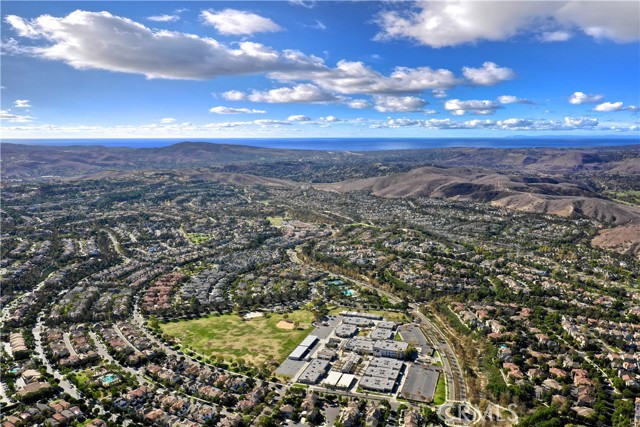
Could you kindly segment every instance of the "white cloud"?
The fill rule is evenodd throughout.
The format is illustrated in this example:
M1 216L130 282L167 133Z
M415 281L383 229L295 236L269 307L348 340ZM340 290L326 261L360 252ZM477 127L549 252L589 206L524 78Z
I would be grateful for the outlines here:
M640 108L635 106L629 106L625 107L623 102L613 102L615 103L608 102L604 102L594 107L593 111L604 112L629 111L635 112L640 110Z
M593 110L595 111L604 112L609 112L618 111L622 109L623 107L623 102L617 102L613 103L609 102L606 102L596 105Z
M257 33L274 32L282 31L283 29L273 21L259 15L244 11L232 9L225 9L221 11L205 10L200 14L205 23L211 25L220 33L224 35L249 35Z
M314 23L314 24L307 26L310 28L322 31L325 31L327 28L325 24L324 24L320 21L316 19Z
M597 94L588 94L581 92L574 92L569 98L569 103L571 104L578 105L588 103L595 103L599 101L603 98L603 95Z
M301 84L293 87L284 87L262 92L256 90L246 97L250 100L254 102L279 103L324 103L335 102L339 100L336 96L312 84Z
M176 15L162 14L164 15L160 15L150 16L146 18L147 20L155 22L175 22L181 19L178 15Z
M544 32L539 36L539 40L543 42L561 42L569 40L572 36L572 33L562 30L558 30L556 31Z
M293 122L306 122L311 121L311 118L307 116L303 115L292 115L288 117L287 120Z
M217 106L209 109L209 112L216 114L225 114L223 115L230 114L263 114L267 111L262 110L243 108L233 108L222 106Z
M448 94L446 90L442 89L435 89L433 90L432 91L432 96L436 98L444 98L448 96Z
M350 101L346 104L351 108L356 109L363 109L371 107L371 103L369 101L362 99L355 99Z
M509 80L515 78L515 73L511 69L504 67L500 67L496 64L492 62L484 62L481 68L463 67L463 74L466 79L474 85L489 86L497 84L503 81Z
M5 19L21 37L44 39L46 43L35 46L19 46L20 51L45 59L62 61L77 69L96 69L141 74L151 78L182 79L209 79L219 76L263 73L279 71L321 70L326 68L322 59L293 50L278 51L263 45L251 42L241 42L235 50L210 38L204 38L194 35L163 30L153 30L130 19L115 16L107 12L89 12L77 10L62 18L43 15L30 21L16 16L9 16Z
M342 120L332 115L328 115L330 116L322 117L319 119L321 122L328 123L334 123L342 121Z
M598 125L598 118L574 117L564 117L563 122L564 126L569 128L576 129L592 128Z
M315 7L317 1L313 0L306 1L302 0L289 0L289 4L290 4L307 8L307 9L311 9Z
M6 121L10 123L28 123L34 120L35 117L24 115L17 115L10 112L10 110L0 110L0 120Z
M479 115L489 115L495 113L496 109L504 108L494 102L489 100L474 100L462 101L458 99L452 99L445 102L444 109L451 111L452 114L457 115L463 115L467 113Z
M427 90L438 89L447 89L461 83L450 70L442 69L432 69L428 67L411 68L405 67L396 67L387 77L359 62L342 60L338 62L335 68L325 68L321 70L311 70L276 72L270 73L269 77L282 81L309 80L321 87L342 94L378 94L383 95L417 93Z
M375 109L379 112L411 112L422 111L423 107L429 103L424 100L414 96L375 96Z
M270 126L274 126L291 125L291 123L287 121L268 119L262 119L258 120L254 120L252 123L263 127Z
M510 95L502 95L504 96L499 96L497 99L500 104L533 104L533 102L529 100Z
M505 40L511 37L523 34L536 34L543 30L543 35L537 38L548 41L559 41L566 37L570 29L577 29L597 39L607 38L621 43L639 39L638 29L640 25L640 7L637 1L578 1L574 0L556 1L492 1L452 0L450 1L415 2L411 7L384 11L378 15L377 22L381 30L375 38L379 40L394 39L409 39L433 47L451 46L485 40Z
M159 121L163 124L168 124L175 123L177 119L168 117L167 118L163 118Z
M528 129L535 124L532 120L517 118L511 118L495 122L497 126L503 129Z
M233 101L240 101L246 99L246 94L240 91L235 90L231 90L231 91L224 92L222 95L225 99Z
M402 118L400 119L389 119L383 122L374 123L371 127L376 128L424 127L430 129L446 130L457 129L478 129L499 130L522 131L557 131L580 130L595 130L598 126L598 119L579 117L580 118L566 117L562 121L546 120L536 120L520 118L511 118L503 120L477 119L465 121L457 121L450 119L431 119L423 120ZM625 130L631 129L624 125L619 128Z
M30 101L25 99L17 99L16 101L15 99L13 106L17 108L31 108Z

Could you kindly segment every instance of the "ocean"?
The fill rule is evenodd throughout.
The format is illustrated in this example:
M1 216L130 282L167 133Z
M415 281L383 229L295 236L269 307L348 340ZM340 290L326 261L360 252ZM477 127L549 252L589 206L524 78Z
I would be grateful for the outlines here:
M1 142L31 145L58 146L81 145L85 146L92 145L115 147L148 148L163 147L186 141L253 146L271 148L335 151L372 151L461 147L490 148L564 148L610 146L620 146L640 144L640 137L627 137L623 138L607 137L598 138L562 137L541 137L537 138L356 138L291 138L269 139L262 138L214 139L161 139L157 138L141 139L5 139Z

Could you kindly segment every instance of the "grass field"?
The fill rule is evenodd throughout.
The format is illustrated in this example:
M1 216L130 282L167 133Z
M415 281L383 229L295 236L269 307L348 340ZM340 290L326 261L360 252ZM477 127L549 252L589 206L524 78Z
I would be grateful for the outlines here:
M436 387L433 402L436 405L442 405L446 400L446 386L444 373L440 373Z
M299 323L299 328L295 330L288 330L280 329L275 325L284 318L282 314L271 314L267 317L256 318L249 320L244 320L236 314L230 314L218 316L212 315L205 318L160 324L162 331L167 334L179 340L183 346L208 357L214 356L220 356L229 361L243 359L248 363L256 365L272 360L282 362L289 354L313 329L311 323L314 317L309 311L299 310L288 314L288 320Z
M364 312L383 316L386 320L395 322L399 323L406 322L405 314L397 312L380 310L373 310L355 309L355 308L339 306L339 307L332 308L329 312L329 314L334 315L338 314L343 311L353 311Z

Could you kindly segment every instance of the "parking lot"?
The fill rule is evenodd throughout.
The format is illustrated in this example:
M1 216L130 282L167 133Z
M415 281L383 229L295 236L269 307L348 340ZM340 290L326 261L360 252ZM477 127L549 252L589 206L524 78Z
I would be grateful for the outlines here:
M430 366L426 367L421 365L416 365L414 364L409 367L404 384L400 393L403 398L410 400L422 402L432 402L438 379L441 372L440 368Z
M407 324L399 327L398 330L404 341L409 342L414 342L416 347L421 349L422 354L429 355L433 354L433 350L427 341L426 338L418 326L414 324Z

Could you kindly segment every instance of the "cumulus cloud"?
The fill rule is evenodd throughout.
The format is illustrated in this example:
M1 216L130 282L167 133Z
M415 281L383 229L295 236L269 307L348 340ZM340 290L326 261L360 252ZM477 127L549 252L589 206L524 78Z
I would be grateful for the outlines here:
M640 25L640 4L632 1L601 1L595 2L570 0L541 2L537 1L492 1L453 0L449 1L415 2L412 7L384 11L378 15L376 21L381 30L376 36L377 40L396 39L408 39L433 47L451 46L485 40L505 40L516 35L527 34L539 34L541 29L547 34L537 38L547 41L560 41L567 38L568 30L573 29L579 30L597 39L610 39L617 42L627 42L639 39L638 29Z
M342 121L342 120L332 115L328 115L330 116L322 117L319 119L321 122L328 123L334 123Z
M428 103L424 100L414 96L377 96L374 98L375 102L375 109L379 112L412 112L421 111Z
M179 20L181 18L177 15L161 14L163 15L160 15L150 16L146 18L147 20L155 22L175 22Z
M291 123L287 121L268 119L262 119L258 120L254 120L252 123L263 127L270 126L274 126L291 125Z
M231 90L231 91L224 92L222 95L225 99L233 101L240 101L246 99L246 94L240 91L235 90Z
M29 100L23 99L17 99L16 101L15 99L13 106L17 108L29 108L31 107L30 102Z
M293 50L279 51L257 43L249 42L239 43L238 48L232 49L213 39L177 32L162 30L153 30L131 19L115 16L107 12L90 12L78 10L62 18L45 15L29 20L13 15L6 17L6 22L22 37L45 40L45 45L21 46L21 51L45 59L62 61L77 69L96 69L141 74L151 78L182 79L209 79L219 76L275 72L325 69L322 59Z
M267 112L263 110L243 108L233 108L222 106L217 106L209 109L209 112L216 114L220 114L224 115L229 114L263 114Z
M287 120L293 122L306 122L311 121L311 118L307 116L303 115L292 115L288 117Z
M499 96L497 99L500 104L533 104L533 102L529 100L510 95L502 95L504 96Z
M24 115L17 115L10 112L10 110L0 110L0 120L6 121L10 123L28 123L34 120L35 117Z
M211 25L220 33L224 35L249 35L257 33L274 32L282 31L283 29L270 19L249 12L232 9L225 9L220 11L206 10L200 14L205 23Z
M254 102L277 103L326 103L335 102L339 100L336 96L312 84L301 84L293 87L284 87L261 92L255 91L248 95L247 99Z
M594 118L580 117L564 117L563 122L564 126L568 128L574 129L578 129L591 128L598 126L598 119Z
M377 128L391 128L414 127L421 127L429 129L447 130L458 129L479 129L500 130L523 131L535 131L539 130L550 131L585 130L595 130L598 126L598 119L580 117L576 118L572 117L565 117L562 121L548 120L536 120L520 118L511 118L503 120L477 119L462 121L457 121L450 119L428 119L424 120L403 118L395 119L391 119L381 122L373 123L370 127ZM626 130L629 128L622 126L621 130Z
M175 118L167 117L168 118L163 118L159 121L163 124L169 124L177 122Z
M442 89L435 89L433 90L432 91L432 96L436 98L444 98L448 96L448 94L446 90Z
M595 103L599 101L603 98L603 95L597 94L588 94L581 92L574 92L569 98L569 103L571 104L578 105L588 103Z
M463 115L467 113L479 115L489 115L495 113L496 109L504 108L490 100L474 100L462 101L458 99L452 99L445 102L444 109L451 111L452 114L457 115Z
M362 99L356 99L348 102L347 104L350 108L357 109L362 109L369 108L371 105L369 101Z
M604 102L594 107L594 111L604 112L608 112L619 111L623 108L623 102L617 102L613 103L609 102Z
M486 86L491 86L507 80L513 79L515 75L514 71L509 68L504 67L500 67L496 64L492 62L484 62L480 68L463 67L463 75L469 82L475 85Z
M629 111L639 111L640 107L634 106L629 106L625 107L623 102L604 102L594 107L593 111L604 112Z
M335 68L326 68L319 70L311 70L276 72L268 74L272 78L283 81L309 80L321 87L342 94L376 94L383 95L417 93L427 90L438 89L448 89L460 83L460 82L450 70L442 69L433 69L429 67L410 68L406 67L396 67L387 77L368 67L363 62L342 60L338 62Z

